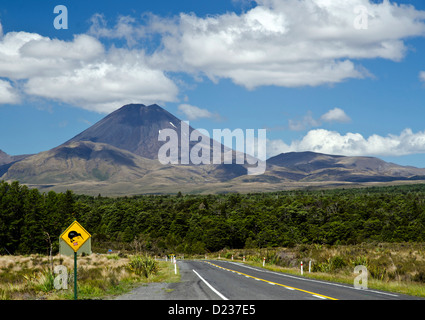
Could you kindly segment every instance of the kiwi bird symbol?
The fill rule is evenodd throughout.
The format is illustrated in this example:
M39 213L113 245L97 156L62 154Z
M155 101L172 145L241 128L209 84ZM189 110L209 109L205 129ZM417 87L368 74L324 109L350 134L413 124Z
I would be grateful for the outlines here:
M79 236L79 237L83 238L80 233L79 233L75 231L71 231L68 233L68 237L70 241L71 242L72 242L74 238Z

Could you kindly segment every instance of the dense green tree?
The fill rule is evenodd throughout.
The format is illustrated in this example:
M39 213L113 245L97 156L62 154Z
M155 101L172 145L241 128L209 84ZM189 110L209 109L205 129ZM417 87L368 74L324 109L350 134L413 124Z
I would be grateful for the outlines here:
M8 183L1 181L0 186L0 254L19 253L47 252L48 244L47 237L53 240L54 252L58 250L58 237L75 218L93 235L92 244L119 242L159 253L171 252L200 253L230 248L284 246L291 246L297 243L316 243L320 244L357 243L368 241L400 242L405 241L423 241L425 237L425 184L405 186L365 188L361 189L307 190L244 194L194 195L152 195L114 198L77 195L68 189L64 194L51 191L46 194L22 185L17 182Z
M42 201L43 200L37 189L32 189L30 190L25 190L26 195L23 202L23 212L24 210L23 224L20 231L20 239L18 248L18 252L27 254L32 253L46 253L47 242L46 239L47 232L43 223L43 216L45 212Z

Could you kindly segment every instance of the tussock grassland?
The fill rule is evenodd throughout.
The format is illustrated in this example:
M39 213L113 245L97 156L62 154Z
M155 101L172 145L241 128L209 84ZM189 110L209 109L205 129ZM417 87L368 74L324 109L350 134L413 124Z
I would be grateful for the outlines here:
M173 265L164 261L159 261L147 256L119 255L115 254L107 255L92 254L85 256L78 256L77 265L77 271L78 299L104 299L127 292L136 285L148 282L173 282L179 280L179 274L175 275ZM14 256L8 256L0 256L0 300L23 300L46 299L52 300L63 299L73 299L74 277L74 257L59 255L54 256L52 260L47 256L38 255ZM68 289L55 289L54 280L58 275L54 273L54 266L62 265L67 268L68 276ZM149 272L145 272L141 268L142 272L135 272L130 262L135 259L139 261L144 261L152 267Z
M364 243L357 245L297 245L289 248L239 249L226 249L213 253L207 253L207 259L227 259L241 262L245 256L245 263L262 267L264 256L266 260L265 268L272 270L300 275L300 261L304 263L304 276L326 280L353 284L355 278L354 267L362 264L368 269L368 288L388 291L417 296L425 297L425 243ZM94 254L78 257L78 299L106 299L126 292L138 285L148 282L176 282L180 280L180 274L174 275L174 266L170 262L156 260L145 255L117 254ZM73 272L74 264L73 257L57 255L53 257L53 266L64 265L68 271L68 290L55 290L53 282L57 275L52 272L52 262L48 256L37 255L17 256L0 256L0 300L45 299L73 299ZM185 255L184 259L205 259L205 255ZM307 272L311 260L311 273ZM182 259L183 255L178 255L177 259Z

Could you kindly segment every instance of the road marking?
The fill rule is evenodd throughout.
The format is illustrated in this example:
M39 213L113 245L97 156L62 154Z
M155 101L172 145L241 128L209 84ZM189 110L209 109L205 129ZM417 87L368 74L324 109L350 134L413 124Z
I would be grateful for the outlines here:
M202 277L194 270L193 271L207 286L221 298L224 300L229 300L228 298L223 295L211 285Z
M305 290L285 285L267 280L255 277L241 272L222 267L222 266L217 265L210 262L205 262L213 266L220 268L224 270L231 271L247 277L252 278L258 281L262 281L271 284L277 285L285 288L291 290L295 290L307 293L312 295L323 299L338 300L338 299L323 295Z
M363 290L366 292L370 292L378 294L390 296L394 297L398 297L398 295L396 294L385 292L377 291L369 289L360 289L353 287L341 284L339 284L331 282L327 282L314 279L299 277L281 273L275 272L269 270L259 269L242 264L239 263L226 261L227 263L231 263L239 266L254 270L259 272L270 273L278 275L284 277L292 278L294 279L312 282L335 286L353 290Z

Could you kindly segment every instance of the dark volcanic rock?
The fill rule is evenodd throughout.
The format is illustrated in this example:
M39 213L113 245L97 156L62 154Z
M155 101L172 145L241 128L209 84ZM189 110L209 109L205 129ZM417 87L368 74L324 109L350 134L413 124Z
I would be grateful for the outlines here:
M137 155L150 159L158 159L158 149L165 143L158 140L158 135L161 130L169 128L176 131L180 140L181 124L180 120L167 111L155 104L148 106L141 104L130 104L124 106L108 115L97 123L73 138L67 142L87 141L105 143L131 152ZM194 129L190 128L190 132Z

